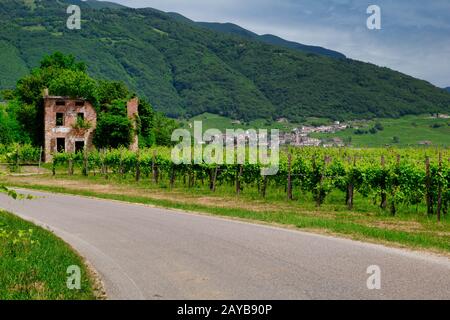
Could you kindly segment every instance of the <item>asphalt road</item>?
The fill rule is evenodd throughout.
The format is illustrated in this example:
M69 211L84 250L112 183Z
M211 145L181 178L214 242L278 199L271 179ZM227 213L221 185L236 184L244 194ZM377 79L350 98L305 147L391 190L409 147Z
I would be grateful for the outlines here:
M37 192L28 192L41 197L31 200L16 201L0 194L0 207L15 213L22 217L48 227L70 244L92 263L102 277L109 299L450 299L450 259L415 253L347 240L187 213L117 202ZM381 290L371 290L367 289L367 268L373 265L379 266L381 273Z

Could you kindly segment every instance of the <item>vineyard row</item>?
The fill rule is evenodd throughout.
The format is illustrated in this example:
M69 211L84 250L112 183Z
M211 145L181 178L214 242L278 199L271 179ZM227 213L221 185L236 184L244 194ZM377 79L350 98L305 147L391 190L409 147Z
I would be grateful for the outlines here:
M234 185L237 195L244 191L243 185L257 187L260 194L264 198L270 186L285 188L287 199L293 200L293 190L311 193L317 206L321 206L332 191L337 189L345 193L345 202L349 209L353 208L355 194L379 199L381 208L388 210L395 216L399 204L413 205L426 204L427 214L431 215L435 214L440 221L442 214L447 214L450 200L450 162L448 150L426 150L418 149L394 150L372 149L361 150L349 149L327 149L315 148L293 149L281 154L278 174L271 176L261 176L261 165L245 163L241 165L175 164L171 161L170 148L154 148L135 153L122 149L95 151L76 154L60 153L55 155L53 163L53 174L57 174L56 167L65 167L69 175L74 175L74 167L78 166L86 177L90 173L101 174L107 177L112 174L123 176L132 174L138 182L144 176L156 183L164 180L172 189L177 180L182 180L186 186L192 187L200 181L209 183L209 187L214 193L217 185L227 184Z
M55 154L52 166L53 175L57 173L57 168L64 168L69 175L73 175L77 166L84 175L101 174L108 178L112 174L121 176L132 175L138 182L144 177L156 183L166 182L172 189L177 181L181 181L190 188L200 182L209 184L209 188L214 192L217 186L225 184L234 185L236 194L242 193L245 187L255 187L264 199L269 187L284 188L287 199L293 200L294 190L310 193L318 206L322 205L329 194L334 190L341 190L345 195L345 203L349 209L353 209L355 194L368 198L378 199L380 207L389 211L395 216L399 204L418 206L425 203L428 215L435 214L440 221L442 214L447 214L450 200L450 153L448 149L406 149L292 148L281 153L278 174L271 176L261 176L261 165L248 163L233 165L225 164L217 165L205 164L176 164L171 161L171 148L158 147L134 152L123 149L85 151L77 154L63 153ZM42 149L17 145L8 147L0 146L0 160L9 163L12 170L17 170L22 162L39 163Z

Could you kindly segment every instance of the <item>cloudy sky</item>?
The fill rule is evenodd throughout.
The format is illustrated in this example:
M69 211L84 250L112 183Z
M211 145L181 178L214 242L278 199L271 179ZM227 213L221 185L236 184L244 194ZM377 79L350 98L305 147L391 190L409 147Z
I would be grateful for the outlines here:
M450 86L450 0L318 0L109 0L133 7L151 7L165 11L178 12L193 20L215 22L232 22L260 34L270 33L301 43L320 46L339 51L352 58L391 68L431 82L440 87ZM366 12L369 5L377 5L381 8L382 30L369 30L366 26L366 21L369 16Z

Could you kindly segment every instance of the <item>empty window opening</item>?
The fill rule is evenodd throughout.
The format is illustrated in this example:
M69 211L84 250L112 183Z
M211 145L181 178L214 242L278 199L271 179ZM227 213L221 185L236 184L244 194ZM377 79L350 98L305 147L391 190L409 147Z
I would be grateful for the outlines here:
M84 106L84 101L76 101L75 104L77 107L81 107Z
M78 113L77 116L77 121L84 121L84 113Z
M76 141L75 144L75 153L82 152L84 151L85 143L84 141Z
M64 113L56 113L56 126L64 126Z
M65 138L57 138L57 152L64 152L65 150Z
M57 106L65 106L65 101L63 100L57 100L56 103Z

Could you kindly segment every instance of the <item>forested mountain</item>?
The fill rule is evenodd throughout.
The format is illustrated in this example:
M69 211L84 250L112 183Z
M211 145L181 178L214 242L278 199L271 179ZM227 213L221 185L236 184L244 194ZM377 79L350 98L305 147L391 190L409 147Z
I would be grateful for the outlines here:
M231 34L213 31L154 9L133 9L106 3L86 2L75 0L1 0L0 8L0 88L12 88L18 79L37 66L42 56L58 51L75 56L88 64L91 77L120 80L141 96L146 96L155 108L173 117L187 117L207 112L219 114L246 121L259 118L276 119L283 117L296 121L308 116L329 117L335 119L379 117L391 117L429 112L450 112L450 94L424 81L387 69L349 59L337 59L263 43ZM68 4L79 4L82 8L82 30L68 30L66 26Z
M212 30L241 36L246 38L252 40L274 45L285 47L291 49L298 50L306 53L310 53L327 56L335 58L339 58L343 59L346 58L344 54L317 46L311 46L285 40L277 36L269 34L259 35L243 28L237 25L230 23L220 23L198 22L197 24Z
M445 88L446 91L450 92L450 87L446 87L448 88Z

